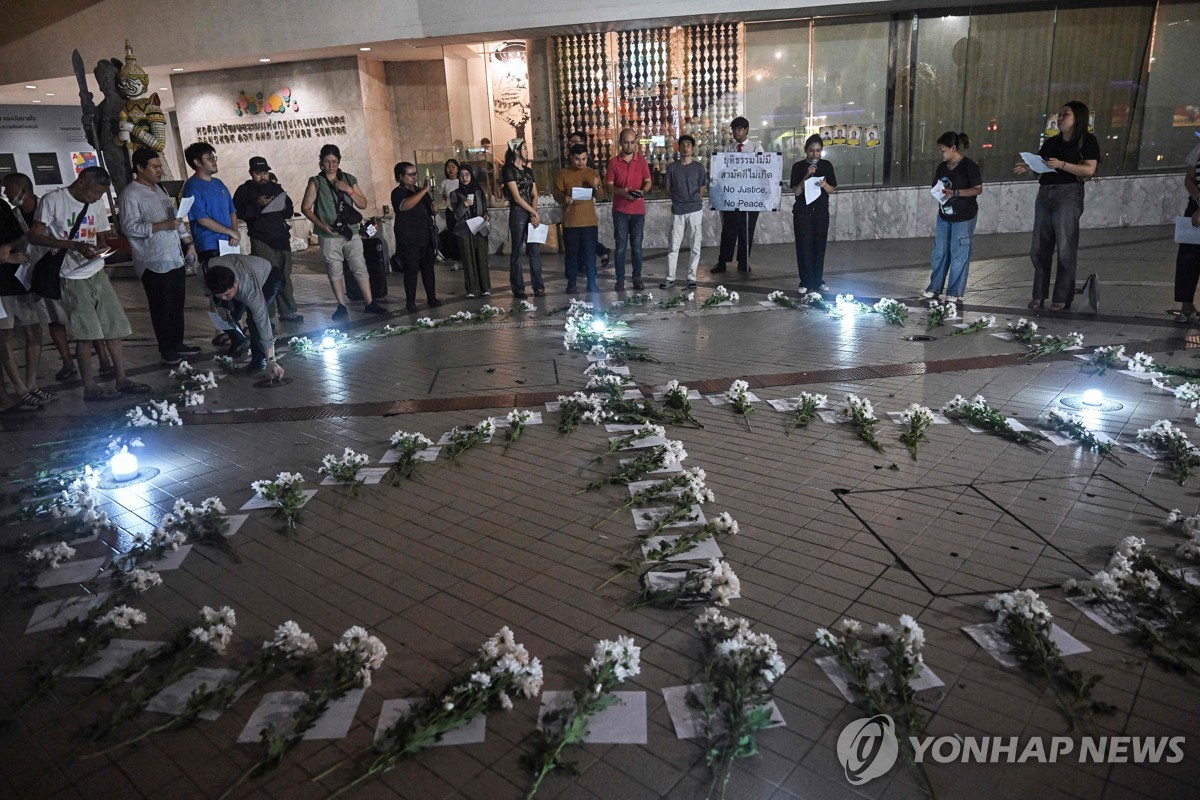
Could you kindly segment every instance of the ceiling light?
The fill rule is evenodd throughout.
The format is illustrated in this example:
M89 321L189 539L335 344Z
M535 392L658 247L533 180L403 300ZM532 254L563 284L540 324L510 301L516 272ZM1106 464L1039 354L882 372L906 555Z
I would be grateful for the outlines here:
M161 88L157 91L167 92L171 90L167 87L159 87Z
M366 52L371 51L372 47L360 47L359 50L361 52Z
M55 93L46 93L46 96L55 96Z
M35 89L37 88L36 85L25 85L24 88L29 89Z
M176 67L171 69L171 71L176 72L182 72L184 68Z
M265 58L260 58L257 60L261 63L266 63L271 61L271 58L267 58L263 57Z
M41 103L42 101L37 99L35 99L31 101L33 102L31 103Z

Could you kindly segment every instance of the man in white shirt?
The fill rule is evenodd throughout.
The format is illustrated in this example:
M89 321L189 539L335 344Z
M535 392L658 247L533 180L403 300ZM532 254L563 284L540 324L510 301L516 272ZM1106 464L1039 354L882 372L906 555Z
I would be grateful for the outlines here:
M722 226L719 251L718 262L709 272L714 273L725 273L728 261L732 261L736 253L739 272L746 273L750 272L749 257L759 212L729 211L721 211ZM725 152L751 152L760 154L764 151L760 142L748 142L749 122L745 117L740 116L731 121L731 129L734 141L725 148Z
M84 384L84 400L103 400L116 398L123 394L145 394L151 387L130 380L125 373L121 340L131 334L130 324L104 270L103 243L110 228L101 200L111 182L109 174L100 167L90 167L83 170L71 185L43 195L28 235L28 242L39 250L29 257L35 264L47 251L66 250L60 273L63 305L67 313L67 330L69 339L76 342L76 357ZM92 342L101 340L106 343L112 358L116 380L114 392L101 389L91 371ZM79 221L76 235L70 236Z

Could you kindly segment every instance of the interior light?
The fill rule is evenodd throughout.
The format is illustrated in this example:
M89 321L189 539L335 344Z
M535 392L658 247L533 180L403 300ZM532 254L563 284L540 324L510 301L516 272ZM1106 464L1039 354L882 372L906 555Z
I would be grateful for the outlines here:
M271 61L271 59L269 58L263 57L265 58L260 58L257 60L261 63L267 63Z
M42 102L42 101L38 99L35 99L30 102L37 104Z
M372 47L360 47L359 50L361 52L367 52L371 51Z
M1095 389L1089 389L1082 393L1081 401L1084 405L1098 407L1104 405L1104 396L1101 390Z
M121 450L111 457L109 464L113 479L119 482L128 481L138 476L139 469L137 457L128 451L127 446L122 446Z
M775 51L774 56L777 59L781 59L783 55L782 51Z
M37 88L36 85L25 85L24 88L29 89L35 89Z
M159 91L163 92L167 92L171 90L167 87L160 87Z
M171 69L171 71L176 72L182 72L184 68L176 67Z
M336 340L332 335L327 335L322 338L321 343L322 348L326 350L330 350L336 347Z
M47 95L45 96L49 96L51 97L55 96L55 93L49 92L45 94Z

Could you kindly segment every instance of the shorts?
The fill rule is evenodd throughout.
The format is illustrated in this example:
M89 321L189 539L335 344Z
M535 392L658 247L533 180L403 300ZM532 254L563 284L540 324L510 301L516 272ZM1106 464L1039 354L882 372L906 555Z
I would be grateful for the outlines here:
M120 339L131 336L131 327L106 273L102 270L86 279L62 279L62 302L67 314L67 330L69 341L84 341Z
M17 326L41 325L49 322L49 316L45 304L40 296L31 293L21 295L1 296L0 301L5 313L4 319L0 319L0 330L10 330Z
M319 237L321 255L325 258L328 277L334 281L340 281L344 279L343 263L348 264L351 272L361 287L369 286L369 281L362 240L357 234L348 240L340 236L335 237L325 236Z
M65 327L67 323L67 313L61 299L41 298L46 310L51 324L57 324Z

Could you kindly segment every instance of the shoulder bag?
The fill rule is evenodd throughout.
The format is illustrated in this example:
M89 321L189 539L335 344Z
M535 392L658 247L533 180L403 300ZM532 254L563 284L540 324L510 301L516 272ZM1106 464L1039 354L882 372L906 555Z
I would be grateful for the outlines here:
M67 252L66 248L59 248L45 253L34 265L31 278L31 290L45 299L61 299L61 268ZM74 239L90 206L86 202L78 215L75 223L67 237L68 242Z

